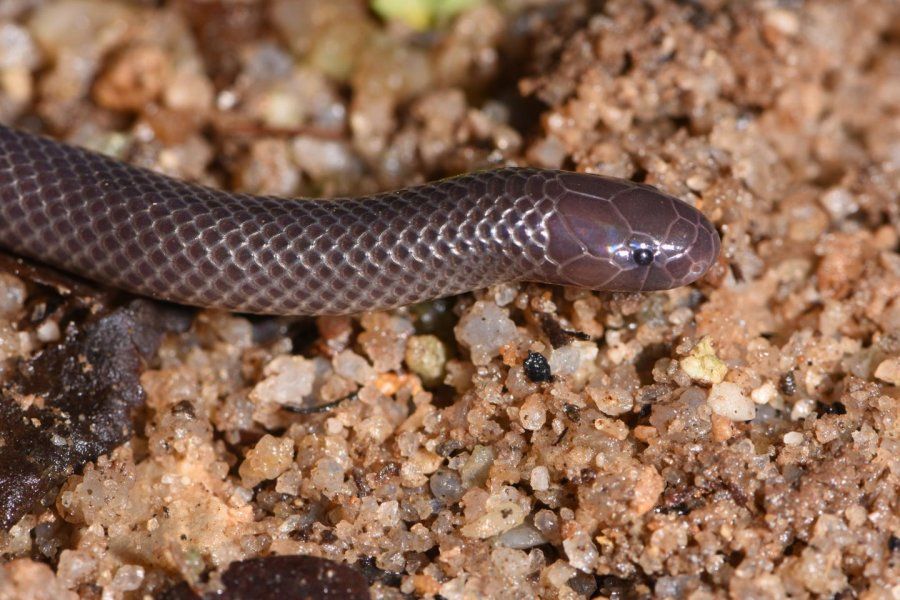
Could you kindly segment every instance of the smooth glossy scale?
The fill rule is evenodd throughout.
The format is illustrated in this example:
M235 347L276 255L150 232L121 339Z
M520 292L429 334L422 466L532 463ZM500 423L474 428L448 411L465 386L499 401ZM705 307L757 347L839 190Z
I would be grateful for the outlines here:
M91 152L0 126L0 244L11 251L131 292L185 304L267 314L342 314L396 307L519 279L616 291L660 290L687 284L702 276L718 256L719 236L698 210L649 186L601 176L525 168L508 168L469 174L399 191L358 198L290 200L230 193L186 183Z

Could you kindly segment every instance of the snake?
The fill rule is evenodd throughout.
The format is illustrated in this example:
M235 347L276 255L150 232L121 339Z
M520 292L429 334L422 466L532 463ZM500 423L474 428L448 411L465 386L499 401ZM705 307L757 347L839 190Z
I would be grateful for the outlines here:
M504 167L469 173L395 191L341 199L308 198L294 199L229 192L175 178L47 137L0 125L0 245L6 250L118 290L179 304L262 315L343 315L396 308L512 282L532 282L618 292L666 290L695 282L716 262L720 247L719 233L702 212L685 202L644 183L588 173L524 167Z

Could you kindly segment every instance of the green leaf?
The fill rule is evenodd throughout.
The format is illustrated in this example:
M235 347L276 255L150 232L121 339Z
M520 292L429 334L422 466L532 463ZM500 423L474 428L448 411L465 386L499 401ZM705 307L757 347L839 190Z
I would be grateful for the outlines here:
M438 22L445 21L455 16L461 12L480 3L485 0L371 0L371 5L374 11L383 19L400 21L417 30L422 30L432 27Z

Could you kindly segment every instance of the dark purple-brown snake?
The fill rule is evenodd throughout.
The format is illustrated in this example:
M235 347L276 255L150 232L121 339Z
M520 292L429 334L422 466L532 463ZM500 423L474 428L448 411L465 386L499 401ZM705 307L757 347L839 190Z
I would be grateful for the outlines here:
M507 168L473 173L388 193L337 200L308 199L294 200L226 192L184 182L56 141L0 126L0 245L13 252L130 292L182 304L263 314L294 315L344 314L391 308L470 291L503 282L527 281L576 286L605 291L643 291L667 289L691 283L703 275L717 258L720 242L715 228L697 209L649 186L609 177L532 168Z

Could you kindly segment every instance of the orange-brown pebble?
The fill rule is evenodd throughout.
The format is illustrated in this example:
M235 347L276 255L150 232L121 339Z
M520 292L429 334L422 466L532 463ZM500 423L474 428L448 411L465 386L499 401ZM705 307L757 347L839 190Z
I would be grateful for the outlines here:
M101 106L115 110L128 110L137 111L142 109L149 103L157 100L168 80L170 68L170 59L160 47L149 45L140 45L125 50L114 60L97 81L94 88L94 97Z

